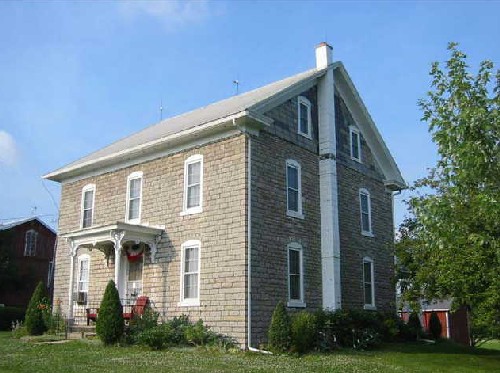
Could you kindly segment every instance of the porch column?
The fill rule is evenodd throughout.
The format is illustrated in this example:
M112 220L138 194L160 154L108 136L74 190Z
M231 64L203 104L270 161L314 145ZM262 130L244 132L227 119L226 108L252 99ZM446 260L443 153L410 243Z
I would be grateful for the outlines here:
M68 301L68 311L67 313L68 319L73 320L73 298L74 268L74 261L78 247L74 241L69 238L67 241L69 245L69 255L70 259L69 278Z
M126 232L122 231L113 231L112 234L113 241L115 252L115 260L114 277L115 285L119 293L121 294L120 289L120 278L119 278L121 262L121 256L122 240Z

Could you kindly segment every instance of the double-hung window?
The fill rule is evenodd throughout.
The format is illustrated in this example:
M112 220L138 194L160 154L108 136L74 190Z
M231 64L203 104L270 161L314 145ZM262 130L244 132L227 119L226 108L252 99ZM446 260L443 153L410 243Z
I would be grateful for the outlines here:
M371 211L371 203L370 196L369 192L365 189L360 189L359 194L360 205L360 209L361 231L363 235L369 236L373 236L372 230Z
M85 254L78 257L78 274L77 293L78 291L77 298L77 302L83 304L87 304L87 297L89 286L90 263L90 259L89 255Z
M287 246L288 256L288 301L287 305L290 307L305 307L304 299L303 272L303 263L302 246L297 243L291 243Z
M373 261L371 258L365 257L363 260L363 283L364 305L364 309L375 309L375 302L374 279L374 272Z
M127 183L127 196L126 221L130 223L139 223L141 218L142 189L142 184L143 172L134 172L128 176Z
M24 256L34 256L36 255L36 251L37 239L38 233L34 230L28 230L25 235L25 243Z
M182 246L181 280L181 299L180 306L199 306L200 302L199 300L200 272L200 241L195 240L185 242Z
M361 146L360 133L358 129L352 126L349 127L350 131L350 149L351 159L352 159L358 162L361 162Z
M82 213L81 220L81 227L84 228L91 227L93 223L93 217L95 194L95 184L87 184L82 190L82 198L81 209Z
M190 157L185 161L184 174L184 187L183 210L182 214L192 214L202 212L203 186L203 156L198 154Z
M303 218L302 203L302 196L301 173L301 165L296 161L290 159L286 161L287 204L287 215L292 217Z
M302 96L298 96L298 134L311 139L311 126L312 128L311 121L311 104L309 100Z

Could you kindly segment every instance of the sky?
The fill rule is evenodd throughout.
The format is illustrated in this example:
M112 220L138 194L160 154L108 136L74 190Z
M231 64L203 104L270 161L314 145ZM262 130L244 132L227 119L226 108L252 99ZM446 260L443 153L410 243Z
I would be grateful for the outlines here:
M446 48L449 41L458 42L474 71L482 60L489 59L500 67L500 2L492 1L350 1L171 1L0 1L0 223L36 214L52 226L56 227L60 190L60 184L42 180L41 176L160 120L160 103L165 118L235 95L234 79L240 82L239 91L244 92L315 67L314 47L325 40L333 46L334 59L343 62L408 184L426 175L426 170L436 164L436 150L417 104L430 88L429 72L432 61L445 61L449 56ZM410 194L406 191L395 197L395 221L398 225L407 213L403 200Z

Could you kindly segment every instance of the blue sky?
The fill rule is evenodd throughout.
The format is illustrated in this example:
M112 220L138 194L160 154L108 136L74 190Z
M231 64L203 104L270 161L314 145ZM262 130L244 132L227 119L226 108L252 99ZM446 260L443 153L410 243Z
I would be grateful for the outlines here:
M234 95L233 79L241 81L240 91L246 91L314 67L314 46L322 41L327 40L334 47L334 59L343 61L354 82L408 183L426 174L426 169L435 163L436 153L425 124L421 123L417 100L424 97L429 87L429 69L432 61L443 61L448 57L446 46L449 41L458 41L474 69L482 59L491 59L498 68L500 60L500 2L431 2L339 2L189 1L151 2L87 1L5 2L0 3L0 218L0 222L13 218L30 216L34 211L50 224L55 226L58 211L50 195L59 203L60 189L58 184L40 179L42 175L157 121L162 100L164 118ZM396 197L396 224L402 220L406 210L401 201L407 194Z

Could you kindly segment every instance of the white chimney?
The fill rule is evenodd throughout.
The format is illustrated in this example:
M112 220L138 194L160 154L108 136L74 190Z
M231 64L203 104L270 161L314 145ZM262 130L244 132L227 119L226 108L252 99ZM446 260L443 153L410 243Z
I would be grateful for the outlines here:
M333 62L332 59L332 49L333 49L328 43L324 42L321 42L316 48L316 66L317 70L320 70L325 68L330 64Z

